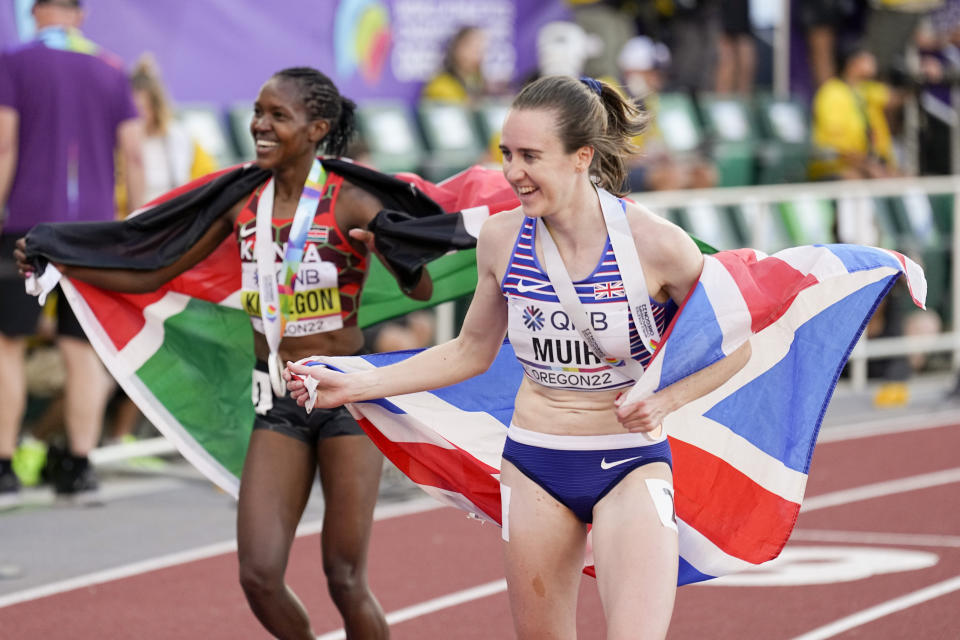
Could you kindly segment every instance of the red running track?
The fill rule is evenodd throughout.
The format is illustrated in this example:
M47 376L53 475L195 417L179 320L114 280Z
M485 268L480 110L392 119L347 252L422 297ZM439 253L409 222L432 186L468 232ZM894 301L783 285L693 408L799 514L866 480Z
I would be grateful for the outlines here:
M819 443L813 460L805 505L780 567L749 574L755 586L696 585L679 589L669 639L702 639L787 638L960 639L960 514L957 493L960 477L960 424L942 427ZM468 519L462 512L443 508L380 520L375 525L370 561L370 581L385 610L402 619L391 626L395 640L434 638L493 639L513 637L507 598L503 590L498 528ZM78 640L109 638L166 639L172 638L237 639L266 637L247 607L235 578L237 571L235 554L228 553L0 608L0 638L72 638ZM319 535L299 537L294 547L288 580L309 609L316 631L326 638L334 638L340 622L326 594L319 562ZM601 607L594 581L585 577L581 590L578 630L581 639L604 638ZM893 572L890 562L914 563ZM807 583L789 583L804 575Z

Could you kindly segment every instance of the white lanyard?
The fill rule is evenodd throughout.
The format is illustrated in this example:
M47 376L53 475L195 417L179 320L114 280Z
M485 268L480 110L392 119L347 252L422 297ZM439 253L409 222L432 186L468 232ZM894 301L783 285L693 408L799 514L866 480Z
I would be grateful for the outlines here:
M625 213L618 199L604 189L598 189L604 219L623 282L629 308L641 338L648 351L652 354L660 341L660 335L649 301L649 295L641 265ZM597 339L590 324L587 313L578 295L553 239L542 218L537 218L538 234L541 238L546 272L564 309L573 320L575 326L586 343L597 356L606 362L618 362L617 358L609 356ZM643 373L643 367L630 356L623 360L624 373L637 381Z
M273 391L277 396L284 397L286 389L281 374L282 366L277 352L282 338L286 321L281 306L275 256L273 226L273 214L275 187L275 179L270 179L262 192L257 205L255 254L257 265L260 300L260 313L263 323L263 331L270 352L268 367ZM281 268L280 273L288 281L284 283L286 288L292 289L292 280L286 277L288 269L298 270L307 231L315 215L320 196L316 184L322 185L324 173L320 161L315 158L300 198L290 230L288 245ZM286 293L292 295L292 290Z

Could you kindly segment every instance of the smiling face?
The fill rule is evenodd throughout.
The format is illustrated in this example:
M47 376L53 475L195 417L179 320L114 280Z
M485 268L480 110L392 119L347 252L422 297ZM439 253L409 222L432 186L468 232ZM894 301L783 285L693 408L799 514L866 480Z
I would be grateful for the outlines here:
M300 162L305 158L313 159L318 145L331 127L327 120L310 120L298 87L293 80L273 77L264 84L254 104L254 113L249 127L256 146L256 164L262 168L272 170Z
M570 204L581 180L588 180L588 172L593 155L593 148L584 147L568 152L558 134L556 116L552 110L532 109L510 109L502 129L500 149L503 155L503 173L519 198L525 215L535 217L551 214Z

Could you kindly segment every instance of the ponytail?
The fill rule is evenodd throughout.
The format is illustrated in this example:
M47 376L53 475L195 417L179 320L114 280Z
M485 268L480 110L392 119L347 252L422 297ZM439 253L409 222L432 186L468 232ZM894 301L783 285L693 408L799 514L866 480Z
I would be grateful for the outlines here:
M591 78L578 79L567 76L545 76L524 87L511 104L513 109L545 109L556 113L559 136L568 154L584 146L592 147L595 151L590 174L599 186L619 196L626 194L625 184L627 176L626 157L639 152L632 140L646 129L646 114L641 108L626 98L610 84Z

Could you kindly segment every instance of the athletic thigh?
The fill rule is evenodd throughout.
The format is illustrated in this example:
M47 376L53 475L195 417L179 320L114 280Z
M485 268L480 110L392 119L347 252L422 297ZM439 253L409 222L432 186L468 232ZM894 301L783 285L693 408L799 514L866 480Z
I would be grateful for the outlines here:
M592 534L592 544L599 589L608 625L608 638L662 638L666 633L673 608L678 568L678 548L672 494L672 479L669 467L663 463L654 463L636 469L629 474L595 506Z
M252 433L242 473L240 485L237 522L238 550L241 563L253 563L259 568L283 569L286 565L290 547L312 487L316 466L315 454L310 445L300 440L281 434L265 430L257 430Z
M503 460L501 467L501 489L503 498L504 544L505 567L511 605L518 635L521 639L529 637L574 638L576 634L576 605L583 564L587 528L573 513L507 460Z
M321 484L324 497L324 516L322 542L325 568L331 569L331 563L364 564L372 525L372 517L378 494L383 461L383 456L366 435L341 435L320 439L316 446Z

